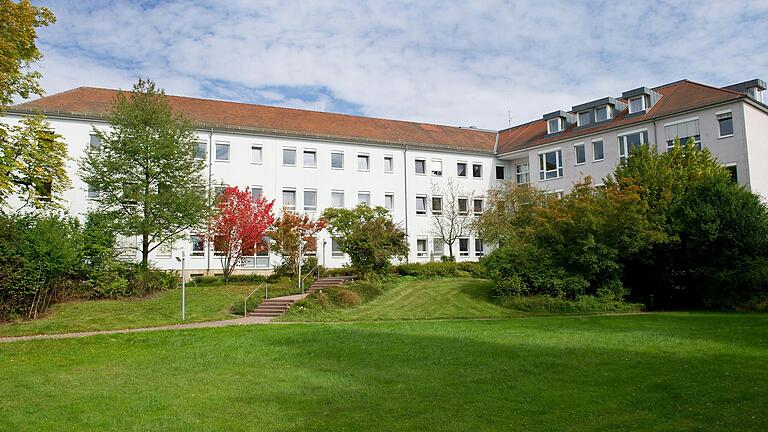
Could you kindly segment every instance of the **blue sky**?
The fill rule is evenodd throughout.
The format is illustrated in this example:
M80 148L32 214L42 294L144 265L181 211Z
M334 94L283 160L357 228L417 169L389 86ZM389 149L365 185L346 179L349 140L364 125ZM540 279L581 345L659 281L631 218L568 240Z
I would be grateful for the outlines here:
M768 1L512 1L297 1L262 2L241 0L199 1L34 1L53 10L59 21L40 32L39 45L45 57L38 67L44 73L43 86L49 94L84 85L128 89L138 77L150 77L169 93L425 122L499 129L537 118L543 114L644 85L653 86L685 78L721 86L758 77L768 78Z

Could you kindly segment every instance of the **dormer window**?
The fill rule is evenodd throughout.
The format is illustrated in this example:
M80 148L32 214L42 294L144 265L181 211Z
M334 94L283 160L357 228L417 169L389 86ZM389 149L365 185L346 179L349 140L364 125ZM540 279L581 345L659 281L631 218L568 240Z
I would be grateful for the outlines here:
M578 126L583 126L588 125L591 121L590 111L584 111L578 113Z
M562 125L562 118L558 117L557 118L549 119L547 123L548 129L548 133L550 134L562 131L563 130Z
M595 121L598 122L607 120L611 118L611 112L608 106L606 105L599 107L595 108Z
M752 98L757 101L762 103L763 101L763 92L761 88L757 87L751 87L747 89L747 94Z
M645 96L642 95L629 99L629 114L632 114L640 112L645 111L646 107L645 100Z

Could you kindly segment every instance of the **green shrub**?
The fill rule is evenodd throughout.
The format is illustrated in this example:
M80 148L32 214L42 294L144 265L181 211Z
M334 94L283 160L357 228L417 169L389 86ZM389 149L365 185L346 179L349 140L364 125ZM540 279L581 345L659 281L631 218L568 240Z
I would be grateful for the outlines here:
M98 274L96 278L85 282L90 288L90 298L118 298L136 296L146 296L163 290L176 288L178 281L178 274L174 272L166 272L154 269L143 269L139 264L116 263L110 266L108 270Z
M477 262L464 262L443 261L439 262L417 263L402 264L394 268L396 273L404 276L411 276L424 278L427 277L484 277L485 271L483 267Z
M503 247L496 250L483 260L482 264L486 267L488 275L495 282L497 294L501 296L544 295L562 298L574 299L585 294L589 284L584 278L579 275L569 274L553 260L552 256L543 250L531 245L522 245L514 247Z
M237 274L229 276L229 283L260 283L267 282L270 277L258 274ZM195 283L207 285L224 285L224 276L197 276L192 279ZM274 279L282 277L278 275L273 278Z
M529 296L510 295L499 298L499 302L502 306L521 311L539 313L585 313L608 312L638 312L643 310L643 305L623 302L612 297L581 296L574 300L570 300L543 295Z
M0 320L6 320L18 317L34 318L45 311L50 304L55 301L64 287L70 286L68 280L80 280L83 267L81 263L79 247L80 241L80 228L76 220L53 215L49 216L19 215L10 216L0 215Z

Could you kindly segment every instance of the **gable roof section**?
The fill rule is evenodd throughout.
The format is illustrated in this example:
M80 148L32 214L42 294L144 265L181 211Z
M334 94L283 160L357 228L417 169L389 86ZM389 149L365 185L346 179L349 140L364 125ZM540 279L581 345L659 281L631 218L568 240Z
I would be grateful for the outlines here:
M498 139L497 154L503 154L526 149L550 143L584 136L615 128L649 121L659 118L715 104L739 99L745 97L743 93L712 87L686 80L682 80L653 89L662 95L658 102L649 110L645 114L628 116L628 109L624 109L610 121L591 127L577 128L574 124L561 133L547 137L547 130L546 121L541 119L500 131Z
M465 151L493 153L496 140L496 133L477 129L374 118L306 110L176 96L167 96L173 109L186 115L199 125L208 127L242 129L271 134L379 143L391 145L408 145ZM50 115L69 115L83 117L102 117L107 114L118 91L110 89L82 87L16 105L11 110L17 112L38 111Z

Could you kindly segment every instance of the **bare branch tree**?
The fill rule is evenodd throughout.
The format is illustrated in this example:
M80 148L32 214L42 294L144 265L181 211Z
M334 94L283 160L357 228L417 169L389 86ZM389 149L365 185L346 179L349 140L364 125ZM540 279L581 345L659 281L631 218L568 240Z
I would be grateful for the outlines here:
M434 236L441 238L444 244L448 245L450 259L454 259L453 245L459 238L468 236L472 232L473 222L472 211L473 193L464 191L450 178L444 188L432 182L432 198L429 204L430 210L432 216L431 231Z

